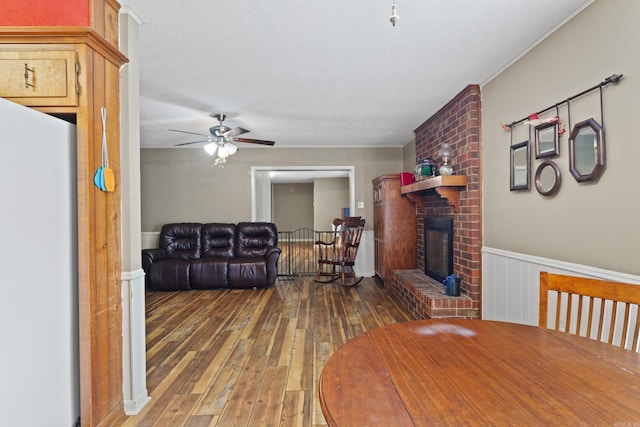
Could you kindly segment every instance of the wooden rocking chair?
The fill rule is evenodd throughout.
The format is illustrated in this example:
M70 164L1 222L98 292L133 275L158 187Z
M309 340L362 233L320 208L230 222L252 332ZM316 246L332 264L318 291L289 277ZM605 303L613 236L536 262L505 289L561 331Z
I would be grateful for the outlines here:
M365 220L360 217L346 217L342 219L338 218L334 219L333 224L335 228L334 240L330 242L324 242L319 240L315 242L318 253L318 269L315 277L315 281L325 283L334 281L341 277L342 286L356 286L364 277L357 278L354 268L355 261L362 233L364 229ZM322 280L321 277L329 276L329 280ZM347 279L351 279L353 283L347 284Z

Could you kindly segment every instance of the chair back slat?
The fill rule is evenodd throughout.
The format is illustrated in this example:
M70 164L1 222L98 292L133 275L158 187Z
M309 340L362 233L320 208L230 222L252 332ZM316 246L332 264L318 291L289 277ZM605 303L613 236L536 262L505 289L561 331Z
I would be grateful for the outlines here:
M539 326L602 341L638 352L640 329L640 285L562 275L540 272L540 295ZM549 313L555 313L555 317L549 318ZM549 310L555 303L555 310ZM547 324L551 320L553 324Z
M573 299L574 299L572 294L568 293L567 296L567 302L565 315L566 323L566 329L567 331L571 330L571 315L572 311L571 311ZM556 322L556 330L558 330L558 323L560 322ZM579 325L577 325L577 328L579 328Z
M589 304L588 319L587 332L586 336L591 336L591 333L593 321L594 298L589 298Z
M357 217L346 217L342 224L341 233L341 239L344 244L343 248L344 252L344 258L351 261L355 260L359 246L364 226L364 220Z
M628 326L630 308L630 304L625 302L624 307L624 320L622 324L623 326L622 336L625 337L627 336ZM611 333L610 336L610 344L613 340L613 337Z
M618 304L614 301L612 304L612 310L611 314L608 318L608 319L612 319L614 322L616 318ZM613 338L614 330L615 328L610 326L609 329L608 343L611 344L613 343ZM600 318L600 323L604 323L607 318L604 315Z
M577 319L576 323L578 326L579 329L582 324L583 302L583 297L582 299L579 295L578 297L578 299Z
M601 302L600 311L598 323L598 330L597 335L598 339L601 339L602 335L603 325L604 322L601 320L605 318L605 309L606 301L604 300L602 301Z

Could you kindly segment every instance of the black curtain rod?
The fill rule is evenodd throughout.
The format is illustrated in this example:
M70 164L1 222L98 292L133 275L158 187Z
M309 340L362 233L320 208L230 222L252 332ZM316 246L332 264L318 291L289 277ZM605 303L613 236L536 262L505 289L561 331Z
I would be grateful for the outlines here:
M588 89L581 92L562 101L548 107L535 113L539 115L559 106L565 103L567 103L592 91L605 86L609 84L617 84L623 78L623 74L613 74L598 84ZM522 122L529 119L529 115L519 120L506 125L507 127L511 128Z

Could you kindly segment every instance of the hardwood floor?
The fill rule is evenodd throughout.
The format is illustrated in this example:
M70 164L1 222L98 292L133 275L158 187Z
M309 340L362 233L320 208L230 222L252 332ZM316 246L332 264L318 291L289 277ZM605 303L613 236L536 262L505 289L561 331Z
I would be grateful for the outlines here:
M289 280L280 278L271 288L255 290L224 290L154 293L146 294L147 356L147 385L151 400L138 415L129 417L123 422L123 426L305 426L326 426L317 398L317 381L322 368L333 351L349 340L365 331L388 324L414 319L397 302L392 294L378 286L371 278L366 278L355 288L343 288L339 283L317 284L308 276Z

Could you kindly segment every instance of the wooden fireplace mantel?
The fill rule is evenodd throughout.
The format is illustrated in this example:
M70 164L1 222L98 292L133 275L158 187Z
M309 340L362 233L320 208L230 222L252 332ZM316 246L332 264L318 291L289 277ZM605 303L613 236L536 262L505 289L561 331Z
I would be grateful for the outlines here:
M442 197L446 199L449 204L453 207L454 213L459 211L459 191L466 186L467 181L467 177L463 175L452 175L442 176L429 178L406 185L401 187L401 194L411 200L417 206L424 208L423 197L428 190L433 190Z

